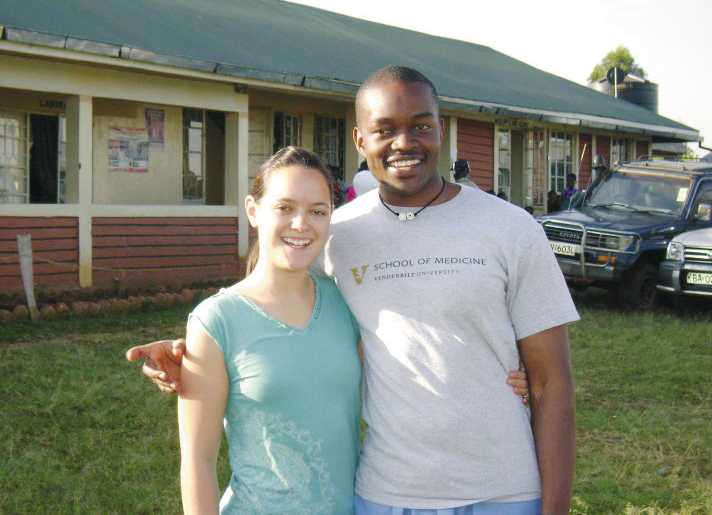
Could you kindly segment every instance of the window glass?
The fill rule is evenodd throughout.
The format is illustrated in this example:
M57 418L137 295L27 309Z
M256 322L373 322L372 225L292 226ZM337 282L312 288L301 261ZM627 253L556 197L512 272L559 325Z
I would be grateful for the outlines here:
M550 133L549 153L550 173L550 191L554 191L561 194L565 188L565 178L568 173L573 173L573 137L571 133L555 132Z
M507 199L511 199L511 135L509 130L501 128L498 132L498 175L497 180L498 194L503 193Z
M314 152L322 158L325 163L337 167L340 173L343 174L344 168L344 150L345 128L345 119L320 115L315 115L314 138Z
M183 198L184 202L205 203L205 175L204 170L205 166L205 111L197 109L183 109Z
M28 155L26 114L0 110L0 203L9 204L28 203Z

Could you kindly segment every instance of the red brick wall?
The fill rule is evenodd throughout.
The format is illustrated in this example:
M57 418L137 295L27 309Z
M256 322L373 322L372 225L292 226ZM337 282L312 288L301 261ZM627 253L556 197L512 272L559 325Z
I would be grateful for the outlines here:
M493 188L494 178L494 124L461 118L457 119L457 159L468 159L471 179L482 189L486 191Z
M153 217L149 218L106 218L93 218L92 236L93 244L93 285L98 287L112 285L118 280L121 285L189 284L199 280L218 280L235 281L241 273L237 244L237 219L232 217L192 218ZM17 234L30 234L32 238L34 284L57 288L79 288L79 260L78 219L74 217L0 217L0 290L4 292L22 291L23 287L16 238Z
M188 284L197 280L220 279L231 281L236 280L240 272L237 244L237 219L230 217L196 218L94 218L92 230L93 240L93 276L95 287L110 284L118 280L122 284Z
M578 177L578 181L577 188L586 188L590 180L592 168L592 136L588 134L579 134L579 157L581 159Z
M635 154L634 159L637 160L642 156L646 156L650 154L648 141L636 140L635 145Z
M0 217L0 289L7 292L23 290L23 286L18 251L17 234L30 234L33 254L33 275L35 284L56 287L78 287L78 218L72 217Z
M609 136L602 136L600 135L596 137L596 154L604 157L605 159L606 166L610 168L611 164L610 162L611 154L610 156L611 148L611 140Z

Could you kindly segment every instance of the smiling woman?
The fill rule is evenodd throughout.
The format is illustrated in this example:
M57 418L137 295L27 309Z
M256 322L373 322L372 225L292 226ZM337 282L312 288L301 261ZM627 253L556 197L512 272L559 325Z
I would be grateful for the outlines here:
M321 174L328 189L328 203L323 198L315 202L320 211L327 211L327 226L333 203L333 177L325 168L319 157L308 151L294 147L285 147L272 156L260 166L257 172L250 195L246 198L245 203L251 225L257 227L257 220L255 215L261 202L267 191L267 185L271 180L274 172L293 167L297 168L301 167L307 171ZM253 245L248 256L246 267L246 275L249 275L257 264L260 253L259 237ZM272 202L277 201L277 205L272 208L284 211L289 210L294 200L287 198L285 203L280 204L279 199L273 197ZM288 174L283 172L278 181L281 188L289 187L287 179ZM297 169L291 171L296 173ZM284 193L289 195L289 191Z
M217 513L219 496L215 468L224 423L232 471L229 486L220 503L220 513L351 513L359 442L359 401L360 363L357 350L359 329L333 281L309 275L307 270L325 245L332 209L333 190L331 176L315 153L287 146L260 166L251 194L244 200L248 218L259 233L246 279L204 301L191 313L182 370L182 390L178 404L181 450L181 488L185 514Z

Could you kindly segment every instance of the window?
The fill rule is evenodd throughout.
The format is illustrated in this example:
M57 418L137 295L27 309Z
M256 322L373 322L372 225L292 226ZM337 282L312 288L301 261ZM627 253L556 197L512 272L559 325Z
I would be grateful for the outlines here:
M503 129L498 130L498 174L497 181L498 193L504 193L507 199L511 199L511 135L509 130Z
M635 145L634 141L623 139L612 139L611 144L611 156L610 163L617 164L629 162L633 160L632 154L634 153Z
M15 113L8 111L0 111L0 203L9 204L28 203L28 159L27 144L28 140L27 127L27 116L23 113Z
M182 178L183 202L193 204L224 205L225 163L225 113L217 111L206 111L199 109L183 108L183 167Z
M302 117L279 112L274 114L274 138L273 153L284 147L291 146L301 146L302 138Z
M58 134L58 171L59 175L58 182L58 202L62 204L66 202L66 128L66 119L63 115L59 117Z
M205 114L203 110L185 108L183 112L183 201L190 203L205 203Z
M550 191L554 191L561 194L565 188L565 178L568 173L573 173L573 137L571 133L555 132L551 132L550 136L549 151L550 177Z
M339 178L343 179L344 163L345 119L319 115L315 115L314 142L314 152L320 156L326 164L336 166L341 174Z
M66 121L65 116L33 114L0 110L0 203L8 204L29 203L64 203L66 196L65 171L66 161Z
M532 131L528 131L526 137L525 160L526 173L532 177L532 207L544 207L544 203L547 196L546 183L546 134L544 130L536 130Z

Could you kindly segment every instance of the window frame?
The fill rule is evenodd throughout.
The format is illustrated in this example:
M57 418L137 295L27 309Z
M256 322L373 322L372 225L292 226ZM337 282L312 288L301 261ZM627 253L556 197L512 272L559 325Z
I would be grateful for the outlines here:
M206 111L202 109L184 107L182 113L183 149L182 147L183 158L182 177L181 181L182 191L182 202L186 204L206 204L206 151ZM195 140L191 138L191 131L200 131L199 141L200 145L200 150L191 149L191 145ZM190 157L199 155L200 169L200 175L196 174L190 167L196 161ZM200 183L200 191L194 195L190 195L190 189L197 190ZM186 187L186 182L194 182ZM201 124L194 126L191 124Z

